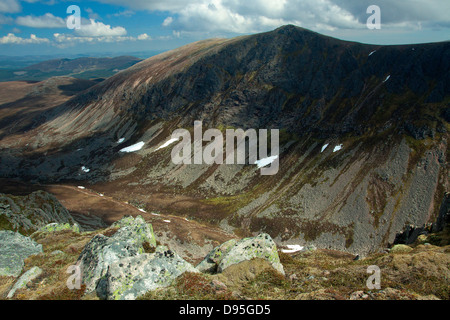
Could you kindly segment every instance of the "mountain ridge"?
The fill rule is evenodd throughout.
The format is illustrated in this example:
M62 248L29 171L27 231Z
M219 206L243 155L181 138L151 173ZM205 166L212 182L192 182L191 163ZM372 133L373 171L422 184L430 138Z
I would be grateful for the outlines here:
M267 232L279 243L313 243L317 246L364 254L375 251L393 241L396 234L409 224L421 226L436 218L443 195L448 188L448 111L450 99L450 43L391 46L368 45L338 40L292 26L286 26L270 32L230 39L203 40L144 60L44 113L35 128L23 133L28 146L4 138L0 155L8 170L0 170L1 177L20 177L29 181L64 182L88 181L92 189L102 192L106 189L117 198L143 202L147 207L217 225L228 231L246 235ZM192 129L194 120L202 120L205 128L280 128L280 171L276 177L261 177L252 165L176 166L171 162L169 149L156 150L178 128ZM145 141L145 148L130 154L123 154L119 150L140 141ZM333 152L331 147L342 144L342 151ZM80 171L82 166L90 168L89 172Z

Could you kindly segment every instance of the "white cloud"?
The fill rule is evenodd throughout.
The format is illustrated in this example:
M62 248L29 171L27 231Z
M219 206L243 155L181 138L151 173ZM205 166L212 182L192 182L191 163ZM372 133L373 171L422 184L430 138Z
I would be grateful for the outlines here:
M142 34L137 37L137 40L151 40L151 37L146 33Z
M16 13L21 11L22 9L20 5L19 1L15 0L1 0L0 3L0 12L9 13Z
M50 41L49 39L36 37L36 35L32 34L31 33L30 38L24 38L15 36L13 33L9 33L8 35L1 38L0 39L0 44L36 44L49 43Z
M127 33L126 29L122 27L112 27L101 22L97 22L93 19L90 19L90 24L86 24L82 25L80 29L75 30L76 34L83 37L116 37L125 36Z
M100 2L118 5L138 10L170 12L167 18L162 25L178 32L218 32L249 33L267 31L286 24L294 24L320 32L334 30L365 29L368 16L366 11L369 5L373 4L373 0L225 0L167 0L163 1L155 0L96 0ZM436 26L450 28L450 1L436 0L413 0L406 2L402 0L377 0L377 5L381 7L382 13L382 24L387 28L409 30L420 22L429 28Z
M57 17L50 13L46 13L45 15L36 17L31 15L18 17L16 19L16 24L23 26L35 28L66 28L66 23L61 17Z
M90 8L87 8L84 10L88 13L89 19L99 20L100 18L101 17Z
M172 17L167 17L163 22L163 23L162 25L166 27L170 25L171 23L172 25L173 19Z
M60 48L65 48L73 46L78 44L85 43L90 43L94 44L99 43L111 43L129 41L140 41L151 40L151 37L147 33L142 34L137 37L129 36L79 36L71 34L65 34L55 33L53 36L53 42L52 44Z

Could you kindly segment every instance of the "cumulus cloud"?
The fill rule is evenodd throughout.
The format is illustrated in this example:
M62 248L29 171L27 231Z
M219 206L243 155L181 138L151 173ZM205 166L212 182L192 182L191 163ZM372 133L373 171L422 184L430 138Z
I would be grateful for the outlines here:
M163 27L168 27L179 32L204 31L218 31L238 33L249 33L269 30L285 24L293 24L319 31L341 29L364 29L368 16L366 10L371 5L375 3L371 0L221 0L111 0L96 0L100 2L124 6L137 10L160 11L171 13L163 23ZM420 25L449 27L450 23L450 1L436 0L413 0L405 2L404 0L377 0L376 4L382 9L382 23L384 27L402 28L406 29Z
M49 43L50 41L49 39L43 38L38 38L35 34L31 34L29 38L24 38L15 36L13 33L9 33L9 34L0 38L0 44L36 44Z
M61 17L57 17L50 13L46 13L45 15L36 17L31 15L18 17L16 19L16 24L18 25L35 28L66 28L66 23Z
M140 34L137 38L137 40L151 40L151 37L146 33L142 33L144 34Z
M116 27L112 27L101 22L97 22L93 19L90 19L90 24L82 24L80 29L78 29L75 31L78 36L87 37L116 37L125 36L127 33L126 29L120 26Z

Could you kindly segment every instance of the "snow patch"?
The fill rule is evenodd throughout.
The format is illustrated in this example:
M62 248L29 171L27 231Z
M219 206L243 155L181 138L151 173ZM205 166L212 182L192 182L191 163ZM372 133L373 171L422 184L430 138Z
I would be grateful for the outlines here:
M81 170L86 173L90 172L90 169L84 166L83 167L82 165Z
M343 147L343 145L341 144L336 146L335 146L333 150L333 153L338 151L342 149Z
M171 144L179 140L178 138L173 138L169 140L155 150L155 151L159 150L163 148L165 148Z
M375 50L370 53L369 54L368 56L370 56L376 52L378 50Z
M141 141L135 144L125 148L121 149L120 152L124 152L128 153L137 151L141 150L145 143Z
M321 151L321 153L327 148L329 144L328 143L324 145L323 144Z
M117 142L117 144L120 144L124 142L125 140L125 138L120 138Z
M83 186L78 186L79 189L85 189L85 187Z
M256 161L254 164L258 165L258 169L266 166L270 164L275 161L278 157L278 155L274 156L273 156L261 159Z
M169 220L163 220L164 222L168 223L172 222Z
M303 250L304 247L299 245L287 245L285 246L289 249L282 249L281 251L284 253L292 253L297 252Z
M391 77L389 74L383 82L387 82L390 78Z
M145 213L147 212L143 209L139 208L138 210Z

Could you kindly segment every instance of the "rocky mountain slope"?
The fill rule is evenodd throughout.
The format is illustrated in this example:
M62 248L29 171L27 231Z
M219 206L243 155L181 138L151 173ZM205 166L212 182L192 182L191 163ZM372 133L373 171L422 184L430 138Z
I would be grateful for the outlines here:
M409 225L422 226L435 221L448 185L448 136L450 112L450 42L403 46L377 46L341 41L293 26L286 26L271 32L231 39L215 39L194 43L148 59L96 85L42 114L33 126L17 131L14 136L2 136L0 143L1 177L43 182L76 183L83 180L93 191L106 192L117 199L140 203L142 208L185 217L217 226L240 235L255 235L260 232L269 233L278 244L314 244L320 248L337 249L364 255L377 251L394 241L396 235ZM174 165L171 160L171 147L161 148L177 127L192 130L194 120L202 120L204 128L280 129L280 170L275 176L261 176L256 165ZM143 141L143 147L135 152L127 153L120 150Z

